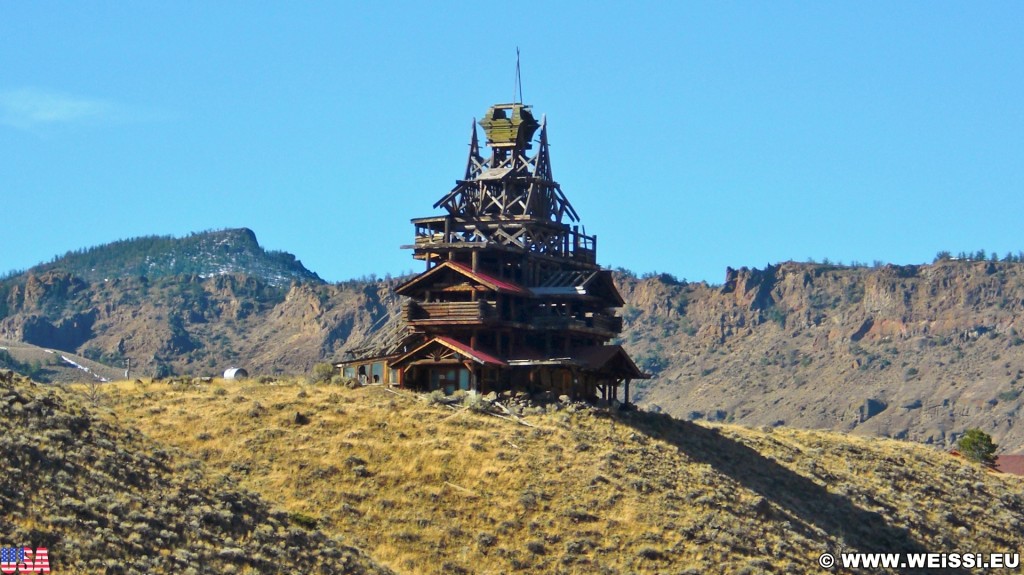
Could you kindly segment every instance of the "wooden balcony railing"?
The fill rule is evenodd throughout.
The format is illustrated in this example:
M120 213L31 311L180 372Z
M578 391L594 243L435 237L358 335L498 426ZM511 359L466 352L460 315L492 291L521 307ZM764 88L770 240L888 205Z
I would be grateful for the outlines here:
M405 320L413 323L425 321L436 322L444 322L449 321L453 322L480 321L496 317L495 303L486 301L466 302L420 302L410 301L405 304L403 311Z

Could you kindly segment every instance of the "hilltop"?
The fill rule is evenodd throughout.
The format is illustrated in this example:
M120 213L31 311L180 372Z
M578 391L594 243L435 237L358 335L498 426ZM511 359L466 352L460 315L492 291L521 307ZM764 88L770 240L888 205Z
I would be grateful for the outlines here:
M293 281L323 283L319 276L305 268L294 255L281 251L266 251L258 242L254 231L245 228L194 233L182 238L167 236L148 236L117 241L99 246L70 251L48 263L33 267L26 272L37 276L56 271L63 272L88 282L104 281L117 278L146 277L151 280L171 276L189 276L210 277L243 273L275 286L286 286Z
M4 473L0 475L0 515L4 516L4 544L48 548L52 572L145 574L196 573L281 573L304 572L390 574L360 552L295 516L273 508L259 495L241 488L233 479L208 472L196 454L189 454L154 443L142 434L87 405L82 398L1 373L0 377L0 415L6 423L0 437L0 460L4 461Z
M1023 545L1024 487L1019 477L999 474L914 443L781 428L754 429L731 425L679 421L662 414L594 410L571 405L517 422L466 409L429 404L427 396L390 392L379 386L357 389L279 381L263 385L216 381L211 385L120 384L104 387L99 401L110 410L110 418L138 428L150 438L201 459L208 472L230 476L242 486L350 541L396 571L414 575L432 573L821 573L816 557L825 551L932 552L959 550L1014 553Z

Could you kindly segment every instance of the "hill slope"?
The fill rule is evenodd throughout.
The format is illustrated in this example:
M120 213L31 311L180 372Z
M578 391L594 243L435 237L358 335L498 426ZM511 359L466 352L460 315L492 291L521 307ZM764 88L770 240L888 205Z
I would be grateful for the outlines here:
M0 339L0 370L6 369L21 373L30 374L34 381L48 383L71 383L111 381L124 378L124 370L108 366L71 353L43 348L21 342Z
M623 342L641 366L658 378L638 384L635 399L646 407L690 419L830 429L909 439L948 448L967 427L979 427L992 434L1004 452L1024 451L1024 425L1017 424L1024 397L1024 263L945 261L933 265L856 268L788 262L762 270L730 270L722 287L681 282L666 274L642 279L623 273L616 277L626 301ZM227 230L176 240L159 239L88 250L55 263L0 282L0 338L71 352L121 369L129 357L140 375L216 375L235 365L263 375L308 372L316 362L342 359L346 350L358 348L400 312L395 280L324 284L299 265L281 268L279 258L267 257L248 230ZM135 269L110 257L120 253L132 261L193 261L185 254L203 254L204 274L174 275L174 265L157 266L152 276L107 277ZM285 284L278 281L291 273L312 279ZM222 248L231 261L210 256ZM244 273L218 275L232 268Z
M859 434L903 438L947 447L969 426L988 430L1009 453L1024 449L1024 426L1018 424L1024 381L1024 264L950 261L924 266L886 266L873 269L787 263L761 270L730 270L723 286L678 283L662 278L619 278L627 304L624 343L657 378L641 386L640 403L652 409L663 409L680 417L749 424L828 428Z
M151 279L173 276L194 276L206 277L244 273L276 286L286 286L293 281L323 282L316 274L308 270L291 254L279 251L268 251L260 246L253 231L245 228L196 233L180 238L165 236L150 236L123 240L70 252L52 262L33 267L29 272L39 275L54 271L67 273L89 282L144 276Z
M526 425L466 410L427 405L424 396L397 395L379 387L350 390L336 386L219 383L195 387L119 384L105 388L105 401L114 417L140 427L150 437L201 457L207 466L237 478L241 485L292 511L310 515L401 573L821 573L816 557L824 551L949 552L954 550L1017 551L1024 543L1024 485L1018 477L998 475L948 455L913 443L786 429L762 430L676 421L664 415L631 412L619 414L573 408L525 418Z
M5 544L48 548L52 573L289 573L293 572L388 573L361 553L313 529L295 524L285 513L272 511L260 497L239 488L232 480L211 476L197 459L153 443L134 430L98 417L76 399L18 378L0 378L0 416L7 423L0 434L0 460L4 461L4 473L0 475L0 510Z
M156 237L128 240L73 253L0 282L0 338L78 354L120 369L131 358L137 373L149 375L189 374L212 375L236 365L267 373L308 371L315 362L338 355L344 344L356 345L384 321L390 308L397 309L397 298L387 292L392 283L354 282L328 286L289 254L264 251L249 229L201 233L180 239Z

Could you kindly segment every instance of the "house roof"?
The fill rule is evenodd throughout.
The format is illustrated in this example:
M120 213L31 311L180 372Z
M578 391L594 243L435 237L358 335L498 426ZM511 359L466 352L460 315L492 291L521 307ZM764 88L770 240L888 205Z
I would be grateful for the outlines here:
M509 359L509 364L515 366L528 366L555 365L574 366L587 371L601 371L612 372L618 376L631 379L647 379L651 377L640 370L622 347L618 345L607 345L576 348L566 354L550 357L541 354L535 350L529 350Z
M556 273L549 277L539 286L530 289L535 295L570 296L591 296L606 299L618 306L624 305L624 301L614 284L611 274L608 270L586 271L573 270Z
M475 272L469 267L453 261L446 261L410 280L396 289L396 293L403 295L408 295L418 287L441 274L446 270L451 270L494 291L524 296L531 295L529 290L509 281L503 280L479 271Z
M1024 454L1013 454L1009 455L1001 455L997 457L995 464L996 468L1000 471L1006 473L1018 475L1024 475Z
M430 346L435 345L443 346L476 362L484 365L507 366L506 362L491 354L481 350L473 348L449 337L437 336L427 341L393 361L392 365L399 366L422 355Z
M641 371L626 351L620 345L606 345L580 348L573 350L573 357L587 369L596 370L606 369L611 364L617 362L621 374L632 379L647 379L651 376Z

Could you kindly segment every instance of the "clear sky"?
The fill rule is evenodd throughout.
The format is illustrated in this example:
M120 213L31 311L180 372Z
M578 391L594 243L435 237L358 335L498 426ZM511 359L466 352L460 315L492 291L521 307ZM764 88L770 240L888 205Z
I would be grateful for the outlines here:
M512 100L516 46L521 47L524 101L548 117L554 174L590 233L599 235L599 263L636 270L670 272L684 279L722 282L725 268L816 258L921 264L941 250L1024 250L1024 2L463 2L37 2L0 3L0 271L25 268L73 249L141 235L181 235L208 229L249 226L266 248L290 251L329 281L422 269L401 246L414 237L410 218L437 214L431 207L463 175L471 122L492 104Z

